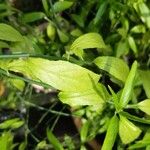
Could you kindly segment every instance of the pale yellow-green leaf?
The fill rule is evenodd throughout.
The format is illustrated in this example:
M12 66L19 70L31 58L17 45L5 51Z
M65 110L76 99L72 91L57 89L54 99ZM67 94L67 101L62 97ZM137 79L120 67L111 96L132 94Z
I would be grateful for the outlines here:
M134 124L124 117L120 115L119 128L119 134L121 139L124 144L128 144L132 142L133 141L138 138L141 133L141 129L134 125Z
M83 54L83 50L85 49L94 48L106 48L106 46L101 36L97 33L89 33L85 34L76 39L71 46L70 51L72 52L79 57L82 58Z
M147 100L142 101L139 103L138 104L138 108L142 111L149 115L150 115L150 99L145 99Z
M122 60L121 59L109 56L99 56L101 57L97 57L94 61L95 64L101 69L107 72L114 77L119 80L123 82L123 84L126 80L129 73L129 69L127 64Z
M97 105L98 107L103 104L104 104L104 99L103 101L102 97L100 97L94 89L88 89L90 90L79 92L60 92L59 94L59 98L62 102L70 105L71 106L89 105L95 105L95 106Z
M74 91L72 92L79 91L84 91L93 88L93 82L91 81L91 77L95 83L97 83L100 77L100 76L87 69L72 63L65 61L50 61L46 59L38 58L25 58L27 59L22 59L14 60L7 65L7 69L15 72L19 72L32 79L33 80L34 80L48 84L57 89L63 91Z

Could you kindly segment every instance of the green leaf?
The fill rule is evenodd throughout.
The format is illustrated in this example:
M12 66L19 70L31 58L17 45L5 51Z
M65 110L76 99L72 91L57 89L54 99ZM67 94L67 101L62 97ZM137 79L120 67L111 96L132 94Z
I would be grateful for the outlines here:
M81 141L82 143L86 142L89 129L90 125L90 122L88 121L86 122L82 125L80 133Z
M139 3L138 2L139 13L140 11L141 20L146 24L149 29L150 27L150 10L148 6L143 2Z
M145 118L140 118L136 116L130 114L126 112L123 111L119 113L123 116L124 116L130 120L135 121L141 123L150 125L150 120L149 120Z
M134 125L134 124L124 117L120 115L119 128L119 134L121 139L124 144L126 144L130 143L136 139L138 138L141 133L140 127L139 129L137 126Z
M3 132L0 138L0 146L1 150L12 150L13 148L13 134L12 136L11 132L7 131L9 132Z
M144 25L138 25L134 26L131 30L131 32L136 33L145 33L146 31L146 29Z
M13 42L22 41L24 40L22 35L15 29L9 25L2 23L0 23L0 39L2 40L9 41Z
M65 43L69 41L69 38L66 33L62 32L61 30L57 29L57 31L59 38L62 43Z
M58 1L60 2L56 2L53 6L53 11L56 13L61 12L69 8L73 5L73 2L65 1Z
M119 100L118 96L109 85L108 87L112 95L112 98L114 102L116 110L118 111L119 109Z
M150 70L145 71L147 70L143 71L145 70L139 70L139 72L143 85L145 92L147 97L150 98Z
M104 102L102 98L102 97L99 96L95 90L91 88L91 89L85 91L79 92L60 92L59 94L59 98L62 102L70 105L71 106L89 105L94 105L98 107L100 107Z
M147 100L141 101L141 102L137 104L139 109L149 115L150 115L150 99L145 99Z
M132 36L128 36L128 40L130 48L132 49L135 54L137 54L137 50L138 52L137 48L134 38Z
M134 144L128 147L130 148L128 148L129 150L133 149L137 150L137 149L146 147L146 146L150 145L150 130L148 129L142 140L138 141Z
M9 46L6 42L0 41L0 49L3 48L9 48Z
M104 141L104 142L102 146L102 150L111 150L112 149L115 142L118 131L119 125L119 121L117 116L115 115L111 118L107 131Z
M1 64L0 68L10 70L15 72L19 72L23 74L27 77L33 80L45 83L59 90L67 92L84 91L88 90L92 88L93 88L93 84L91 80L91 78L93 79L96 84L99 80L100 76L96 74L89 70L75 64L65 61L50 61L46 59L38 58L27 58L23 59L13 60L14 61L5 63L7 62L5 60L1 61L0 66ZM4 62L4 63L1 62L5 61ZM90 74L90 78L89 76Z
M83 49L94 48L106 48L106 46L101 36L97 33L88 33L86 34L85 34L76 39L71 46L70 51L72 52L76 55L81 58L83 57Z
M46 15L42 12L33 12L24 14L23 15L21 18L21 21L25 23L29 23L32 22L43 19L45 16Z
M129 71L129 69L126 63L122 60L118 58L107 56L103 56L96 58L94 61L95 64L101 69L107 72L114 77L119 80L123 82L125 82L127 78Z
M7 120L1 123L0 124L0 129L6 129L8 128L15 129L20 127L25 123L18 118L14 118L14 119Z
M46 14L49 14L49 6L47 0L42 0L42 4Z
M125 83L125 85L122 92L120 99L120 105L122 108L126 106L130 100L131 95L132 93L133 85L137 69L138 64L137 64L136 60L132 65L130 72Z
M103 15L106 10L108 2L106 1L108 0L104 1L102 2L104 3L101 3L98 10L94 19L94 24L96 24L101 20Z
M71 17L80 27L84 27L84 21L82 17L80 15L72 14Z
M51 129L50 131L47 127L47 137L49 141L53 146L55 150L64 150L64 147L63 149L62 145L54 135L51 131Z

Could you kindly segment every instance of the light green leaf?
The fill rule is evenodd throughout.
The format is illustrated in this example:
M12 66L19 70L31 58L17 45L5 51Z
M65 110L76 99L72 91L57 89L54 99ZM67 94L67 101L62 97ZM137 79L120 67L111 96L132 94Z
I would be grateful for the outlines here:
M141 24L142 25L137 25L132 28L131 31L131 32L136 33L145 33L146 31L146 30L145 26Z
M47 137L49 141L53 146L55 150L64 150L64 147L63 149L62 145L54 135L51 131L51 129L50 131L47 127Z
M129 74L125 83L125 85L122 92L120 99L120 105L122 108L126 106L130 100L131 95L132 93L133 85L137 69L138 64L137 64L136 60L132 65L131 70Z
M45 16L46 15L42 12L33 12L24 14L23 15L21 18L21 21L25 22L23 23L28 23L32 22L43 19Z
M134 124L124 117L120 115L119 128L119 134L121 139L124 144L126 144L130 143L139 137L139 136L141 132L140 128L139 128L136 126Z
M24 40L22 35L15 29L9 25L2 23L0 23L0 39L2 40L9 41L13 42L22 41Z
M0 129L9 129L7 128L15 129L20 127L25 123L18 118L14 118L14 119L7 120L1 123L0 124Z
M143 71L145 70L139 70L139 72L143 85L145 92L147 97L150 98L150 70L145 71L147 70Z
M88 121L84 123L81 128L80 134L81 142L84 142L82 143L86 142L89 129L90 125L90 121Z
M128 40L130 48L132 49L135 54L137 54L137 50L138 52L137 48L134 38L132 36L128 36Z
M107 72L114 77L119 80L123 82L125 82L127 78L129 71L129 69L126 63L122 60L118 58L107 56L101 56L103 57L99 57L94 60L94 63L101 69Z
M119 125L119 121L117 116L115 115L111 118L107 131L104 141L104 142L102 146L102 150L111 150L112 149L115 142L118 131Z
M0 146L1 150L12 150L13 148L13 134L12 136L11 132L7 131L9 132L3 132L0 138Z
M53 6L53 11L57 13L57 12L61 12L69 8L73 5L73 2L65 1L58 1L60 2L56 2Z
M0 68L10 70L15 72L19 72L23 74L29 78L33 80L45 83L59 90L69 92L81 91L85 91L89 89L93 88L93 84L91 80L91 77L96 84L99 80L100 76L96 74L89 70L75 64L65 61L50 61L45 59L39 58L27 58L25 59L20 59L11 61L13 62L8 62L8 65L4 60L0 63ZM5 62L3 63L2 63L3 61Z
M142 111L149 115L150 115L150 99L145 99L147 100L142 101L139 103L138 104L138 108Z
M70 51L72 52L76 55L81 58L83 57L83 49L94 48L106 48L106 46L101 36L97 33L88 33L86 34L85 34L76 39L71 46Z
M98 107L100 107L100 104L101 106L104 102L102 98L103 97L100 97L94 89L88 89L90 90L79 92L60 92L59 94L59 98L62 102L70 105L71 106L89 105L94 105Z

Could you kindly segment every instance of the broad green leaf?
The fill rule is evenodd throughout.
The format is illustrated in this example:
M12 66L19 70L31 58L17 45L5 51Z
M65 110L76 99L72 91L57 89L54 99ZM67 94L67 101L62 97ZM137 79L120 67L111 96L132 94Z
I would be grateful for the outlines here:
M50 131L47 127L47 137L49 141L53 146L55 150L64 150L63 146L62 145L54 135L51 131L51 129Z
M122 60L118 58L107 56L103 56L96 58L94 61L95 64L101 69L107 72L114 77L119 80L123 82L125 82L127 78L129 71L129 69L126 63Z
M147 100L141 101L141 102L137 104L139 109L149 115L150 115L150 99L145 99Z
M71 106L89 105L94 105L98 107L100 107L104 102L102 98L102 97L99 96L95 90L91 88L91 89L85 91L79 92L60 92L59 94L59 98L62 102L70 105Z
M13 148L13 134L12 136L11 132L7 131L9 132L3 132L0 138L0 146L1 150L12 150Z
M17 79L10 79L10 81L13 86L21 91L23 91L23 90L25 86L25 85L24 81Z
M119 128L119 134L121 139L124 144L126 144L130 143L136 139L138 138L141 133L140 127L139 129L137 126L134 125L134 124L124 117L120 115Z
M101 36L97 33L88 33L86 34L85 34L76 39L71 46L70 51L72 52L76 55L81 58L83 57L83 49L94 48L106 48L106 46Z
M9 25L2 23L0 23L0 39L2 40L9 41L13 42L22 41L24 40L22 35L15 29Z
M115 115L111 118L107 131L104 141L104 142L102 146L102 150L111 150L112 149L115 142L118 131L119 125L119 121L117 116Z
M73 2L65 1L58 1L60 2L56 2L53 6L53 11L57 13L57 12L61 12L69 8L73 5Z
M33 12L24 14L23 15L21 18L21 21L25 22L23 23L28 23L32 22L43 19L45 16L46 15L42 12Z
M147 70L143 71L145 70L139 70L139 72L142 82L145 92L147 97L150 98L150 70L145 71Z
M130 100L130 99L132 92L134 81L137 69L138 64L137 64L136 60L132 65L132 66L126 81L125 84L125 85L122 92L120 99L120 105L122 108L126 106Z
M23 74L27 77L33 80L45 83L59 90L69 92L81 91L85 91L90 89L94 86L91 80L91 77L96 84L99 80L100 76L96 74L89 70L75 64L65 61L50 61L46 59L38 58L27 58L23 59L14 60L11 62L7 62L4 60L0 62L0 68L4 69L5 70L10 70L15 72L19 72Z

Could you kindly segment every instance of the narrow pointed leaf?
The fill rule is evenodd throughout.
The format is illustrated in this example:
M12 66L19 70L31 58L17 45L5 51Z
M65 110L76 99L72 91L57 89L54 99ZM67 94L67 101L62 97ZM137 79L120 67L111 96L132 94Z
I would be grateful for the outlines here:
M125 82L127 78L129 71L129 69L126 63L122 60L118 58L107 56L103 56L96 58L94 61L95 64L101 69L107 72L114 77L119 80L123 82Z
M47 137L49 141L53 146L55 150L64 150L64 147L63 149L62 145L54 135L51 131L51 129L50 131L47 127Z
M119 126L118 122L119 124L119 122L118 118L115 114L110 121L107 131L106 136L104 140L104 142L102 146L102 150L111 150L112 149L115 142L118 131Z
M124 117L120 115L119 128L119 134L121 139L124 144L126 144L130 143L139 137L139 136L141 132L140 128L139 128L136 126L134 124Z
M132 66L131 69L131 70L128 76L124 87L121 95L120 101L120 105L122 108L126 106L128 103L130 99L130 97L132 93L133 85L137 69L137 62L135 61Z

